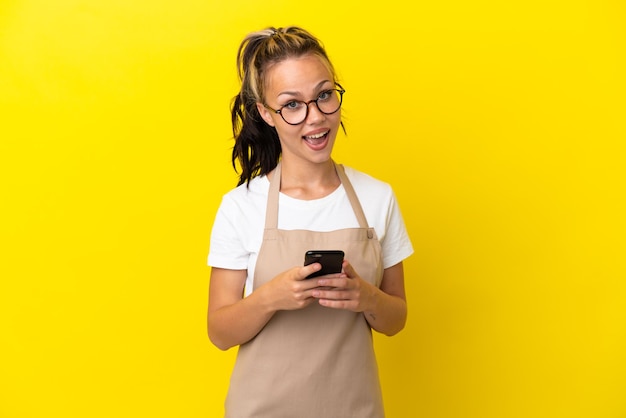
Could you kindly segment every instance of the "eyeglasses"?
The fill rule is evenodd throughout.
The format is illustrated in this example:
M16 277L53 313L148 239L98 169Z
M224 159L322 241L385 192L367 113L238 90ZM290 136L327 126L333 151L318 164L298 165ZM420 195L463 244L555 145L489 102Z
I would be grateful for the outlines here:
M280 115L287 124L294 125L298 125L305 121L308 116L310 103L315 103L319 111L325 115L329 115L335 113L341 108L343 95L346 91L337 83L335 84L340 88L324 90L320 93L316 99L306 102L304 101L292 100L277 110L267 105L263 105L268 109Z

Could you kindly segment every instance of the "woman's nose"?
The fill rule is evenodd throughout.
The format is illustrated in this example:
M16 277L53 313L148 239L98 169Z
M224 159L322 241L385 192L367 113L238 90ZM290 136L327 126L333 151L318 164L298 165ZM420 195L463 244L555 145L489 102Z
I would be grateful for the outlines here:
M315 101L313 101L307 104L308 110L308 114L306 118L307 123L313 123L317 122L321 120L324 120L326 115L320 111Z

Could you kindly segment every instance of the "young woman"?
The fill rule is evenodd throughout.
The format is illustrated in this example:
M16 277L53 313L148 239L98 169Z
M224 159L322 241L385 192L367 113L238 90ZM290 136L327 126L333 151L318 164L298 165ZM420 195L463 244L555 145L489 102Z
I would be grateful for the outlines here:
M353 169L336 164L330 156L341 124L341 107L345 91L337 81L333 67L320 41L300 27L277 28L271 28L248 35L239 48L237 60L242 89L233 101L232 114L234 136L233 165L241 168L239 186L224 196L212 230L209 262L211 273L207 331L212 342L221 349L240 346L225 405L226 417L316 417L384 417L371 329L390 336L403 329L407 314L402 261L413 251L391 186ZM341 273L306 278L321 268L319 262L304 266L304 255L307 250L341 250L346 254Z

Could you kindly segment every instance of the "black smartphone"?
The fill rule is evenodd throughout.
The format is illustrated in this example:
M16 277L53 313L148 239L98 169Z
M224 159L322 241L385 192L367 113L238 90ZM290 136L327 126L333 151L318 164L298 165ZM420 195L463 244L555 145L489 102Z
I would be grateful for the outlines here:
M344 252L340 250L310 250L305 253L305 259L304 264L305 266L316 262L322 264L322 269L307 276L307 279L317 277L323 275L336 273L340 273L342 269L342 265L344 256Z

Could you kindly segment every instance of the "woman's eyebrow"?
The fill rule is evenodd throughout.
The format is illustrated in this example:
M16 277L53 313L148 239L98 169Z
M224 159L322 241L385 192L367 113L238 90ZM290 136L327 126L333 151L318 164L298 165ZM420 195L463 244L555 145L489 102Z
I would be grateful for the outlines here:
M301 94L299 92L291 91L282 91L284 92L280 92L277 96L280 97L281 95L298 96ZM317 84L314 89L315 90L319 90L323 85L327 83L331 83L331 81L329 80L323 80Z

